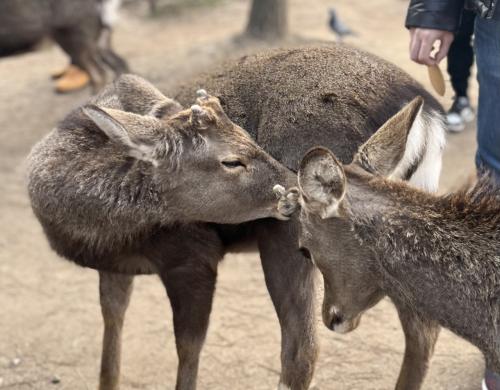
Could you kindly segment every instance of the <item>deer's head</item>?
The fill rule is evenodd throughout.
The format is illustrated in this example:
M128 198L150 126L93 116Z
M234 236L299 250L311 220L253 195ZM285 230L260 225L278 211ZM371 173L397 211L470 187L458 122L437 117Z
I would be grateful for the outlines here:
M392 180L407 180L424 189L433 190L437 188L444 137L440 126L434 126L432 121L422 111L423 101L419 96L391 118L364 144L360 147L351 164L343 166L330 150L320 147L314 148L303 157L298 174L299 187L280 192L281 196L278 207L284 214L289 215L296 208L300 208L301 232L298 245L311 259L323 274L325 291L322 314L324 323L328 328L343 333L351 331L358 326L362 313L377 303L384 296L379 282L372 251L357 240L352 228L353 219L363 213L369 214L382 206L383 199L366 190L367 184L373 179L383 177Z

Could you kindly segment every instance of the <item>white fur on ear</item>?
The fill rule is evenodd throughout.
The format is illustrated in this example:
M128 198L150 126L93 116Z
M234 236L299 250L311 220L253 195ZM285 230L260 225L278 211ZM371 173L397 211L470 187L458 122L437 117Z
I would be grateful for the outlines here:
M344 193L341 198L339 200L333 201L325 207L322 211L320 216L322 219L326 219L339 216L339 206L344 196Z
M410 178L410 183L419 188L431 192L437 192L439 184L439 180L442 166L442 156L445 144L445 126L442 118L437 112L433 112L428 115L424 115L423 119L427 133L427 141L424 155L417 169Z
M404 155L394 170L389 176L389 179L400 179L411 169L414 164L419 164L408 182L421 189L432 192L436 192L438 187L441 168L441 159L445 141L444 132L444 125L437 112L433 112L429 115L424 113L421 107L409 132L406 144Z

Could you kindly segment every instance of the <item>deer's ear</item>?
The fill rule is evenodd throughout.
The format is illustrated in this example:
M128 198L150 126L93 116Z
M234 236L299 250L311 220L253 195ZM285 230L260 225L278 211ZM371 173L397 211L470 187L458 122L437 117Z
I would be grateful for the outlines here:
M173 116L179 112L183 110L182 106L175 100L169 98L165 98L165 99L155 104L150 110L147 115L149 115L159 119L165 118L169 118Z
M182 110L182 106L175 100L167 97L149 82L141 77L136 75L128 74L123 74L113 83L117 91L118 97L123 107L123 111L131 112L143 115L149 115L158 118L163 118L172 116Z
M354 158L354 162L362 166L365 170L385 176L392 176L403 179L408 179L407 175L412 167L422 156L425 146L426 141L425 130L425 124L421 117L422 115L422 109L424 101L421 97L416 97L392 117L361 146Z
M112 141L128 150L128 154L133 157L156 164L153 155L153 141L146 138L151 138L151 132L158 124L157 120L151 117L143 116L119 110L104 108L99 107L95 105L89 105L81 108L85 115L94 122L99 129Z
M302 199L303 205L308 212L314 213L324 218L328 218L334 216L338 216L338 208L345 194L346 188L346 179L343 167L331 151L325 148L320 147L309 150L304 157L301 162L298 175L298 181Z

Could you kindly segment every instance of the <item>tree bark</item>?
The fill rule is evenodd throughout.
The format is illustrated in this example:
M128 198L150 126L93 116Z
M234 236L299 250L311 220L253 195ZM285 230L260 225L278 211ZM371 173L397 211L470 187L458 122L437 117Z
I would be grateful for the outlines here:
M246 31L246 35L252 38L262 40L277 40L285 38L288 32L287 9L287 0L253 0L249 20Z

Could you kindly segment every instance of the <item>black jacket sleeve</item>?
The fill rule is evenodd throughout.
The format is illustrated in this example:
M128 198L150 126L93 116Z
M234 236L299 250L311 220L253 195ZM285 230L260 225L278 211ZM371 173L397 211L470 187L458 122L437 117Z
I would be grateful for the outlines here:
M464 6L464 0L411 0L409 6L405 24L406 28L417 27L444 30L454 32L456 32L459 26L461 14Z

